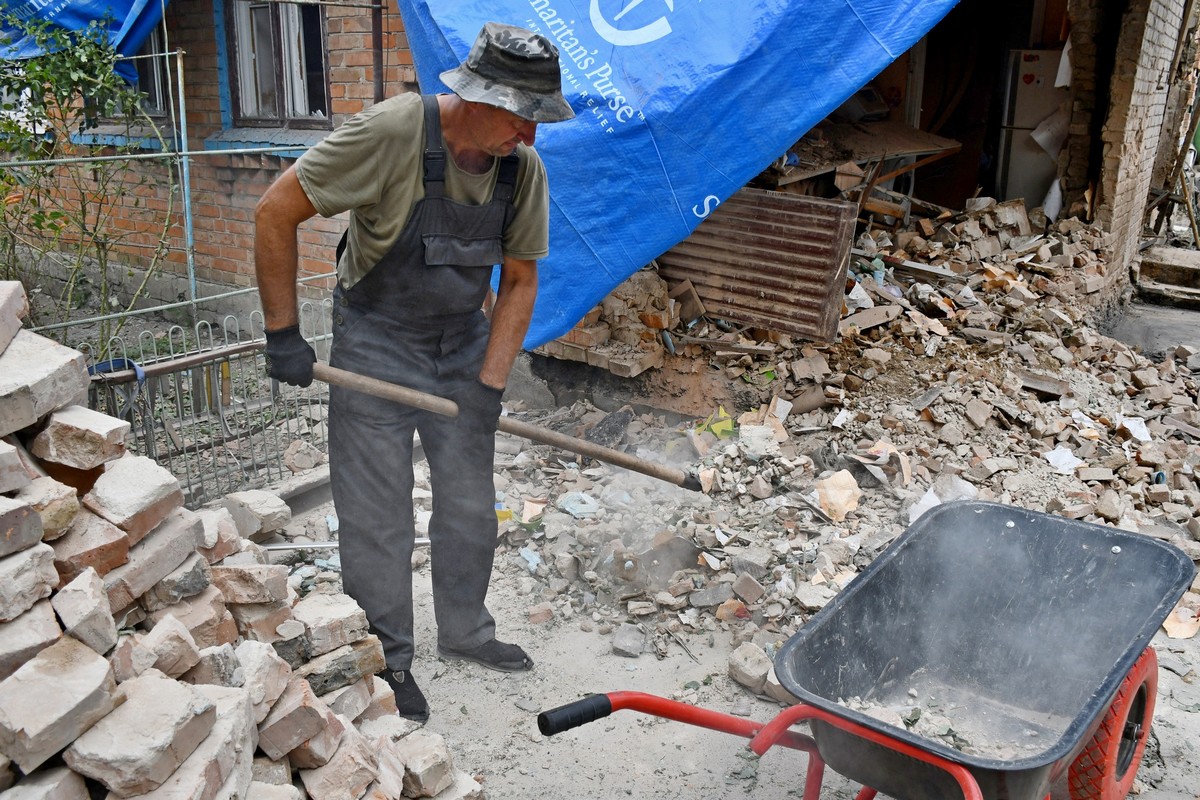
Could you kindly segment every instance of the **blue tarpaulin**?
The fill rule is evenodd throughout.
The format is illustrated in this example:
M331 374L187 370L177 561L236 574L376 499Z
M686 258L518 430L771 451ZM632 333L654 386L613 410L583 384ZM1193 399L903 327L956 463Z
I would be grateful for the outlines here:
M559 47L564 93L577 115L573 121L539 126L536 148L546 164L551 186L550 256L540 263L540 289L525 347L535 347L566 332L620 282L683 239L722 202L790 148L808 130L916 42L954 6L958 0L397 0L423 91L448 92L437 76L462 61L484 22L497 21L538 30Z
M44 19L65 30L82 31L93 21L106 23L110 41L118 53L128 56L135 55L154 28L162 19L164 0L4 0L5 12L21 19ZM40 55L37 43L4 25L0 25L0 33L4 40L0 45L0 57L7 59L25 59ZM137 80L136 68L131 61L118 61L115 71L132 84Z

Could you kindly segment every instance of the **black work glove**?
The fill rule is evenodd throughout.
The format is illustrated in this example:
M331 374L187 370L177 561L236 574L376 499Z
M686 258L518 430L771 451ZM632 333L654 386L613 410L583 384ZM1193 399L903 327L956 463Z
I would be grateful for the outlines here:
M453 399L459 407L458 424L474 432L492 435L496 433L501 412L501 401L504 390L492 387L477 379L472 383L458 391Z
M307 387L313 382L313 365L316 360L315 351L300 334L298 324L278 330L266 332L266 351L268 376L292 386Z

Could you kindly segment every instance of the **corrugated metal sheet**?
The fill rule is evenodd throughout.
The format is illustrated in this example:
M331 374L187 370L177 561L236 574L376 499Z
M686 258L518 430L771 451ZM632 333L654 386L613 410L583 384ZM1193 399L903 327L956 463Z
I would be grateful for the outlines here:
M791 334L813 341L833 341L836 337L857 210L856 204L745 187L719 206L688 238L657 259L660 275L672 286L689 279L705 305L709 316Z

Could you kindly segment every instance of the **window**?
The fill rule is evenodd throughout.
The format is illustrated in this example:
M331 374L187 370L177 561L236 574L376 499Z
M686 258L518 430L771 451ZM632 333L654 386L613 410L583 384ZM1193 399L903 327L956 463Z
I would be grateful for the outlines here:
M161 27L155 27L143 44L134 60L138 78L138 88L145 96L142 101L142 110L150 117L165 117L169 111L168 68L172 63L171 57L164 53L164 37Z
M235 124L282 127L329 128L329 98L326 71L324 16L320 6L264 0L234 0L232 34Z

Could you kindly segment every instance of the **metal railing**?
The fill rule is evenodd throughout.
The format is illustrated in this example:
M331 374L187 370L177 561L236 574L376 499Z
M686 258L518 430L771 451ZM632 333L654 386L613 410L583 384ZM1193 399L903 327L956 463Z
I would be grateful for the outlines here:
M304 390L280 385L266 376L263 352L264 343L262 313L255 311L243 319L229 314L216 324L202 320L190 329L177 325L147 328L135 335L111 337L103 350L96 341L68 342L87 356L92 378L89 407L132 424L128 450L149 457L174 474L183 485L186 505L194 509L233 491L270 485L291 474L284 456L298 441L326 450L328 388L319 382ZM301 303L301 329L322 360L327 360L330 340L331 300ZM91 354L107 352L106 360L96 363Z

